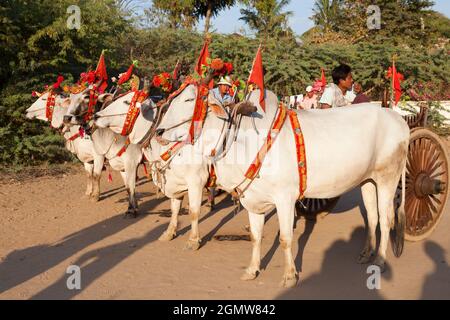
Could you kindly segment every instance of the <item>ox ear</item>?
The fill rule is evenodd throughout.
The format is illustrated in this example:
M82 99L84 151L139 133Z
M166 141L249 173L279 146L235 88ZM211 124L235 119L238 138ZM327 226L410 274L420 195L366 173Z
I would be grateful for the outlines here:
M67 109L69 108L71 102L70 98L66 98L61 104L61 107Z
M101 103L103 103L108 100L113 98L113 94L107 93L99 95L98 100Z
M223 119L227 119L228 117L228 115L226 111L223 107L216 104L209 104L209 106L212 112L219 118Z
M99 95L97 105L98 103L99 110L103 110L105 108L110 104L113 102L113 94L107 93L105 94L103 94Z

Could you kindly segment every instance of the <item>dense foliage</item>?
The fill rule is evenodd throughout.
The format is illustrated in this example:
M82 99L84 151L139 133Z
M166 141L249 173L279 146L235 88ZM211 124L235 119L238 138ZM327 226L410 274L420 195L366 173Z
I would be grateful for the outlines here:
M71 80L76 79L80 73L96 63L102 49L107 49L106 59L110 77L123 72L134 59L139 61L139 74L151 77L162 72L171 72L178 60L184 60L193 65L199 54L203 41L203 35L193 31L189 25L185 29L181 13L172 11L165 13L175 17L173 28L168 25L139 29L118 1L108 0L85 1L67 0L5 0L0 5L0 54L2 58L0 69L0 165L35 164L47 161L58 162L70 160L71 156L65 151L61 137L42 122L25 120L24 111L34 100L31 96L32 90L41 90L45 84L53 83L59 73ZM450 66L448 58L448 43L449 29L448 19L434 12L427 11L428 15L439 18L430 20L425 30L430 40L422 41L422 37L417 38L394 34L385 42L391 31L386 30L370 41L336 41L313 41L313 35L324 31L319 27L303 36L303 41L285 33L266 32L267 23L260 20L260 34L264 41L263 58L266 70L266 86L281 96L302 93L305 87L320 77L320 70L324 67L329 82L332 68L342 62L350 64L354 68L355 77L374 99L379 99L386 83L385 72L389 66L393 53L398 55L397 67L405 76L404 88L417 91L417 83L437 88L441 99L448 99L448 80L450 76ZM254 56L261 40L257 37L249 38L236 34L231 35L213 34L210 49L213 56L232 62L235 68L235 76L245 80L248 76ZM286 1L262 0L268 6L256 6L254 10L267 10L267 20L283 30L283 19L271 19L270 14L286 16L287 12L283 9ZM71 4L80 5L82 21L80 30L69 30L65 24L69 15L66 11ZM219 11L226 7L215 1ZM251 5L253 1L242 1ZM166 15L167 22L172 18ZM253 27L259 28L256 22Z

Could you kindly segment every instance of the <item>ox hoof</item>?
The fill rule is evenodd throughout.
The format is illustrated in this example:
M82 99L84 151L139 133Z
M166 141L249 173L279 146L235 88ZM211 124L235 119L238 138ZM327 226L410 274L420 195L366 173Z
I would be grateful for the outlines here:
M381 273L383 273L387 270L386 269L385 259L379 256L374 260L374 262L373 263L380 268Z
M100 198L100 195L91 195L90 200L95 203L98 202L99 202Z
M125 219L136 219L138 217L138 213L136 209L129 209L125 214Z
M285 288L292 288L296 287L298 282L298 278L297 275L293 275L295 276L284 276L284 277L281 283L281 286Z
M243 281L251 281L256 279L259 273L259 271L255 271L253 272L249 270L246 270L244 274L242 275L240 279Z
M357 260L357 263L360 264L366 264L373 260L374 254L374 252L373 251L365 250L362 252L361 252Z
M159 238L159 241L163 242L167 242L173 240L175 238L176 234L177 233L165 231Z
M184 249L187 250L197 251L200 247L201 244L201 240L188 240L188 241L185 246Z

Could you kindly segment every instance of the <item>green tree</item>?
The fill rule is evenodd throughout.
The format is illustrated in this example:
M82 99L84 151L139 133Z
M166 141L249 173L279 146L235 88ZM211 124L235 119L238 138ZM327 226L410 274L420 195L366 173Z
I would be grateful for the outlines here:
M31 164L46 160L56 162L70 159L70 154L65 151L63 140L60 135L52 132L48 125L38 121L32 122L24 119L24 112L34 99L30 96L33 90L42 91L44 85L53 83L59 73L72 82L81 72L90 66L94 66L103 48L108 50L108 67L118 68L129 61L121 58L125 36L131 33L131 24L125 18L121 9L115 0L84 1L80 0L42 0L38 1L16 0L6 0L1 3L0 11L1 15L0 53L3 59L0 65L1 88L0 97L0 163L19 164ZM70 30L67 25L68 14L66 9L75 4L81 8L81 28Z
M316 0L314 14L312 18L317 26L321 27L321 31L310 32L307 38L313 42L320 43L339 40L348 43L370 42L375 43L391 43L395 45L420 46L424 47L434 45L439 33L445 32L445 23L448 27L449 20L444 17L439 17L430 9L434 2L427 0ZM370 5L379 6L381 15L381 29L369 29L367 25L368 15L367 10Z
M314 5L312 18L316 25L322 27L325 33L334 30L338 27L339 19L339 13L341 8L341 4L342 0L316 0Z
M241 16L240 20L243 20L249 27L257 32L258 36L267 39L270 37L288 36L294 34L288 25L288 19L294 14L290 11L283 11L289 4L291 0L243 0L242 3L246 5L247 8L241 9Z
M173 29L176 29L181 27L190 30L194 28L198 20L194 14L194 0L152 0L152 4L151 8L147 12L147 14L152 23L158 26L167 26Z
M223 10L231 7L235 5L236 0L194 0L194 13L197 18L205 18L205 23L204 34L208 33L211 25L211 18L216 16Z
M208 33L211 25L211 19L219 14L223 10L233 6L236 2L236 0L181 0L177 1L157 0L153 0L152 6L147 13L153 23L158 26L162 26L167 25L174 29L181 27L191 30L195 27L200 19L205 18L205 25L204 32Z

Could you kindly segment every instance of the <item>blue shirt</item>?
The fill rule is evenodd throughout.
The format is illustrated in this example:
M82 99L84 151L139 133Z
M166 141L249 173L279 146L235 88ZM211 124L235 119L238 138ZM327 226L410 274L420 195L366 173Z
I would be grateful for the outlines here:
M222 97L221 93L220 92L218 87L210 91L219 102L223 105L225 104L223 103L229 102L229 103L233 102L233 97L227 93Z

